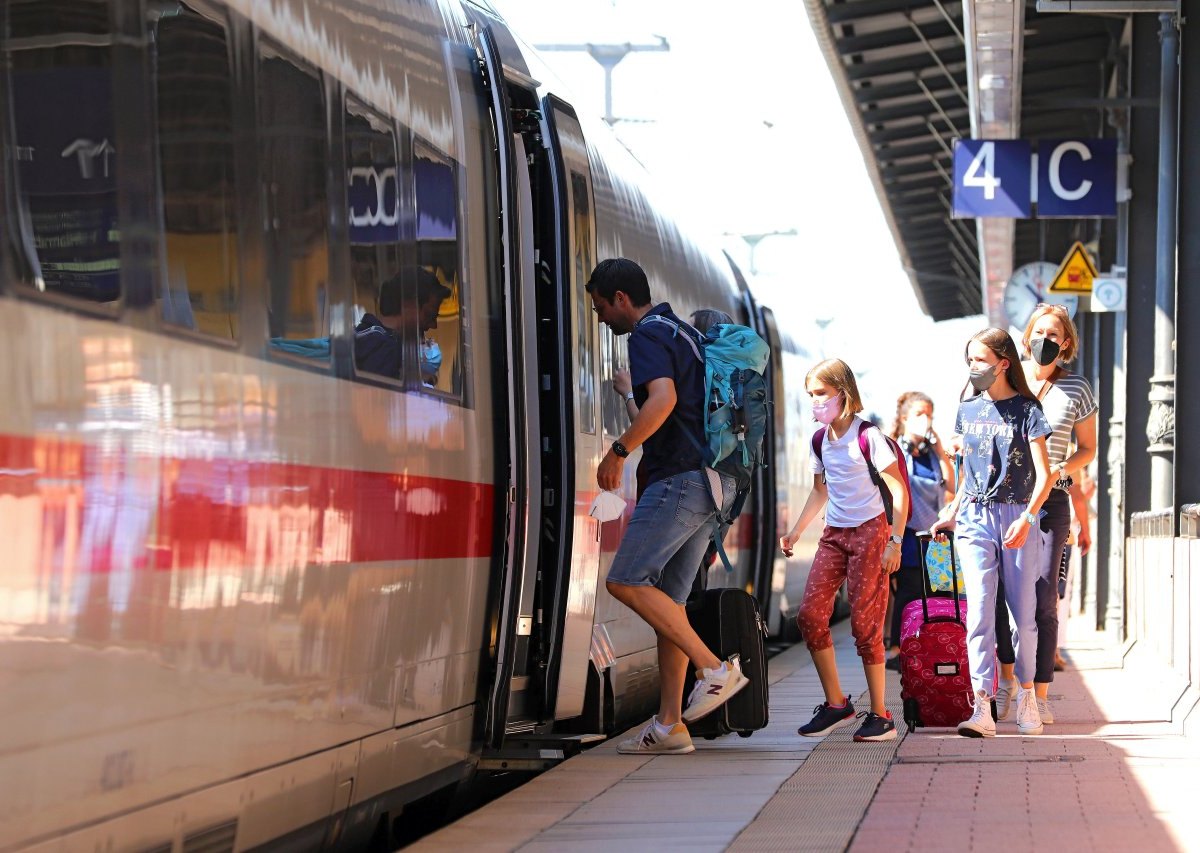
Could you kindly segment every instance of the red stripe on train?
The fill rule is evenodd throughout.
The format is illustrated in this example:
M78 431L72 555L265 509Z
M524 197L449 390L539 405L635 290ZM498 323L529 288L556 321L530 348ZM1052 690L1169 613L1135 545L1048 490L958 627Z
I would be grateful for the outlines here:
M104 572L116 567L165 569L279 567L375 561L490 557L492 550L494 485L439 478L232 459L178 459L98 446L49 436L31 438L0 434L0 495L13 511L0 514L0 541L12 546L21 537L38 536L41 562L69 560L86 571ZM39 530L28 527L40 516Z

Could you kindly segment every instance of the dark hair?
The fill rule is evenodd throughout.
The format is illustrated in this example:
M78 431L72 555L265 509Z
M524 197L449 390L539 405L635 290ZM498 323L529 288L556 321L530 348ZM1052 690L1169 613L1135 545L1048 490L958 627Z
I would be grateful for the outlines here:
M918 391L909 391L900 395L897 401L897 408L894 422L891 431L891 437L899 441L903 428L903 423L911 409L915 406L921 404L927 404L933 409L933 401L928 395Z
M1010 334L1001 328L989 327L972 336L964 350L964 359L969 359L969 343L977 341L985 345L999 358L1009 360L1009 366L1005 373L1008 382L1020 395L1037 402L1037 398L1031 390L1020 363L1020 357L1016 346ZM968 389L973 391L968 381L961 398L966 399Z
M383 281L379 288L378 307L380 315L387 317L401 315L404 310L404 289L402 275L398 273ZM441 301L448 298L452 291L440 282L436 275L423 267L418 267L416 270L417 298L418 305L437 295Z
M649 304L651 300L649 285L645 272L636 262L623 258L610 258L602 261L596 266L585 286L586 293L597 295L611 304L617 292L624 292L633 306L640 307Z
M734 322L731 316L717 309L703 308L694 312L691 316L691 325L698 331L705 335L714 325L725 324L730 324Z

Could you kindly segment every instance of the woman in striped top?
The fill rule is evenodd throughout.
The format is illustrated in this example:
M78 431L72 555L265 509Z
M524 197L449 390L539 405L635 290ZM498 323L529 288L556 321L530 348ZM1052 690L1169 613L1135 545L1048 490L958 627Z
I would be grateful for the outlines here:
M1034 684L1037 703L1043 724L1055 722L1047 699L1058 651L1058 569L1070 533L1072 477L1095 458L1097 442L1097 403L1087 379L1070 373L1065 366L1077 357L1079 346L1078 331L1064 306L1041 303L1031 317L1022 336L1026 359L1023 365L1030 387L1041 403L1045 417L1053 430L1046 442L1054 487L1043 505L1044 513L1041 524L1046 562L1036 586L1037 594L1036 624L1038 636ZM1005 607L997 607L997 635L1001 674L996 699L998 720L1007 717L1017 689L1014 673L1014 657Z

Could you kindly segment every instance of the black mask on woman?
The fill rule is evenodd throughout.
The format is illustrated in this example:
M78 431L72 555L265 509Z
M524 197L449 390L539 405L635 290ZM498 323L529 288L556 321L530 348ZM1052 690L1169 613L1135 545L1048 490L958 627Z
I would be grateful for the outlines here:
M1055 362L1061 350L1059 344L1048 338L1043 337L1031 341L1030 348L1033 359L1041 366L1049 366Z

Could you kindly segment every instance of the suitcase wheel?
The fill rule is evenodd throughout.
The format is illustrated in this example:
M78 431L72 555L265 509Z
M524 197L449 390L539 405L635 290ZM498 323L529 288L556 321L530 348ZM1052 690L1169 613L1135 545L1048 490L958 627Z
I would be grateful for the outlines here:
M915 698L905 698L903 704L903 713L904 719L907 729L911 732L918 728L922 725L920 714L919 705Z
M748 738L752 736L753 732L751 731L737 731L738 735L743 738Z
M712 741L717 739L718 735L714 734L706 734L703 738L707 741Z

